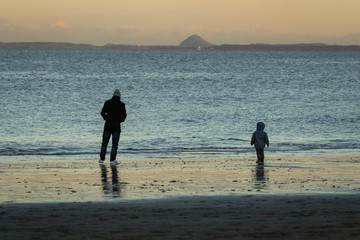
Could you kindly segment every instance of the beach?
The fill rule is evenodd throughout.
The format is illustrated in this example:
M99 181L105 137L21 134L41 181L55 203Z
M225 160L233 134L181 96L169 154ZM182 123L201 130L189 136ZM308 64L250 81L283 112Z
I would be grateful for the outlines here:
M359 52L347 51L226 51L132 50L73 50L1 49L0 98L4 104L0 105L0 239L245 239L359 239L360 154L359 127ZM98 163L104 123L100 113L105 101L111 98L115 89L119 89L127 111L126 121L121 124L121 136L117 158L119 165L109 166L110 143L104 166ZM271 146L265 149L265 165L256 165L256 152L249 142L259 120L264 122Z
M1 224L0 229L1 239L360 239L360 211L358 207L360 199L358 195L283 195L279 196L249 195L239 196L203 197L188 197L171 199L116 202L51 203L7 204L0 206L0 212Z
M360 239L360 212L359 208L360 196L360 157L356 154L324 154L303 156L270 156L266 158L264 167L256 165L253 157L247 156L235 158L166 158L120 159L121 164L111 168L109 162L99 166L96 160L91 160L91 156L43 156L39 158L33 157L1 157L0 170L1 201L0 208L0 239L189 239Z

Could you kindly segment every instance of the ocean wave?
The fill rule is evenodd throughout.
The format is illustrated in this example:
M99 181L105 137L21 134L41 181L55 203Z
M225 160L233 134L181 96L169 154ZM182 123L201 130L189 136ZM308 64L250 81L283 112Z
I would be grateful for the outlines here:
M218 155L230 155L235 154L250 153L254 151L253 147L250 146L246 147L231 146L225 147L212 146L210 147L184 147L140 148L123 148L118 150L118 154L139 155L185 155L189 154L194 155L207 155L211 154ZM275 143L271 144L270 148L266 148L266 151L279 153L280 152L288 153L291 152L305 152L315 150L339 150L343 149L348 150L360 149L360 143L351 143L344 141L331 141L327 143L311 143L307 144L301 143ZM60 155L95 155L99 154L99 149L95 149L90 147L85 149L70 147L57 147L21 148L16 148L9 147L0 149L0 156L10 156L33 155ZM110 152L110 147L108 147L108 152Z

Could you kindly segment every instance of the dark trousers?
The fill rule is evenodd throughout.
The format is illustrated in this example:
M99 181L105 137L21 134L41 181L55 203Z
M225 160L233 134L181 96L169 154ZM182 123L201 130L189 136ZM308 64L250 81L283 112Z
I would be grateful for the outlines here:
M101 148L100 157L101 160L105 160L105 156L107 151L107 147L111 136L112 136L112 146L111 150L110 161L112 161L116 160L117 151L118 147L118 143L120 138L120 132L103 131L103 135Z
M264 162L264 149L256 148L256 152L258 160L258 162Z

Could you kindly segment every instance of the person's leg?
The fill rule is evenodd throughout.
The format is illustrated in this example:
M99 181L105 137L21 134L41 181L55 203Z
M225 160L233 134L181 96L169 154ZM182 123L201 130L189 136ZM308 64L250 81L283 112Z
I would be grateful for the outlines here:
M260 162L263 163L264 163L264 149L260 149L259 153L260 151Z
M260 149L256 148L257 159L257 163L260 163L261 161L261 154Z
M112 133L108 131L104 131L103 134L102 143L101 147L100 158L101 160L105 160L106 150L107 152L107 147L111 134Z
M119 139L120 139L120 132L112 132L112 147L110 161L115 161L116 159L117 152Z

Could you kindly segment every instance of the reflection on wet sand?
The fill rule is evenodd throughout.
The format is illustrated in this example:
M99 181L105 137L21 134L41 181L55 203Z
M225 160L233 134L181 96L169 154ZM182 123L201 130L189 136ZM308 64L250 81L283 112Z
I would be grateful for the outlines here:
M74 160L72 156L64 156L64 160L47 156L37 161L31 159L18 161L16 159L0 156L0 202L34 202L93 201L116 200L149 199L184 196L249 194L258 193L284 194L353 193L358 194L360 190L360 155L334 155L312 157L287 156L282 159L268 157L264 166L255 166L254 158L214 159L157 158L137 159L122 159L121 165L111 170L110 164L100 167L98 163L93 160Z
M266 170L265 169L264 165L258 164L260 165L257 165L253 175L254 189L260 191L268 188L267 183L268 185L269 180L268 171Z
M111 165L112 181L111 185L108 181L107 173L107 169L105 165L100 165L101 171L101 177L103 189L105 195L108 196L115 198L121 197L121 190L118 178L118 174L117 167L116 165L112 166Z

